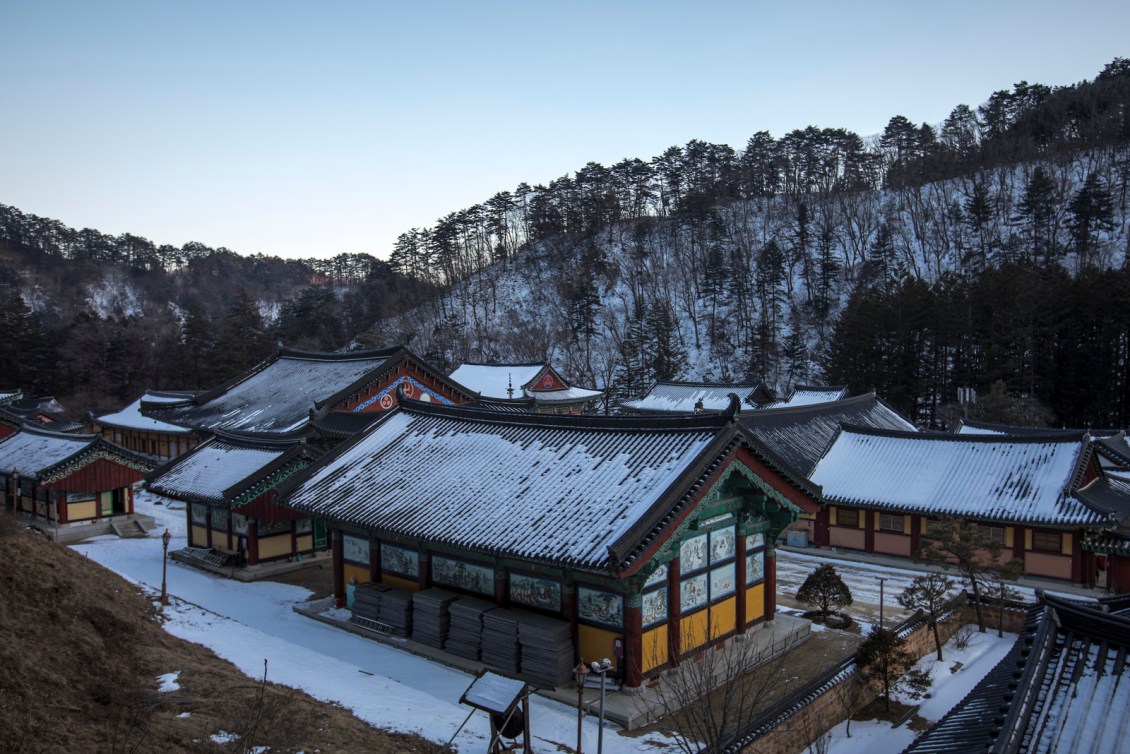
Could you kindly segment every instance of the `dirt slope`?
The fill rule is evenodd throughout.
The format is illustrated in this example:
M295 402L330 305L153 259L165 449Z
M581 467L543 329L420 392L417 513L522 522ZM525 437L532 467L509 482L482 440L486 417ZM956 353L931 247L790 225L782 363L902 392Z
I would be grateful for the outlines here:
M152 604L139 590L97 564L16 525L0 511L0 748L7 752L244 752L260 746L259 752L441 752L442 748L421 738L376 730L339 707L318 702L302 692L268 683L258 683L205 648L171 636L162 629ZM157 676L178 670L180 690L159 693ZM240 735L218 744L212 737L222 731Z

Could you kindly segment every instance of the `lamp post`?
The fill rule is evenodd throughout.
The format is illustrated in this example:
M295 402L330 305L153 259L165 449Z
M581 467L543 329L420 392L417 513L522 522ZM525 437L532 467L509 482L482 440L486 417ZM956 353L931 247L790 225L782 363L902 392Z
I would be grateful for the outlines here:
M595 662L591 664L592 672L600 674L599 720L598 735L598 743L597 754L602 754L604 720L605 710L605 687L606 675L612 666L611 662L607 657L599 663Z
M583 709L583 697L586 679L591 672L582 660L573 671L578 694L577 713L577 745L576 750L577 754L581 754L582 750L582 731Z
M169 602L166 579L167 571L167 555L169 543L171 539L171 533L166 529L161 537L163 548L163 557L162 580L161 594L160 601L163 606L168 606Z
M882 577L878 578L880 585L880 605L879 624L880 632L884 627L884 601L885 603L884 594L884 586L886 578Z

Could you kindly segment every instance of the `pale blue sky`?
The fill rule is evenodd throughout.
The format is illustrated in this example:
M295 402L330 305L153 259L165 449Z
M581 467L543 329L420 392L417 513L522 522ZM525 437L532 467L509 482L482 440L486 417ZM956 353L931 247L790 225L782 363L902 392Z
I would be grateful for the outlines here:
M1091 78L1115 56L1130 56L1130 4L1124 0L1081 2L698 2L238 2L69 2L0 0L0 202L81 228L134 233L177 246L191 240L244 252L313 257L360 251L386 257L397 235L525 182L542 184L594 160L609 165L626 157L648 158L695 138L741 147L758 129L780 135L804 126L845 127L865 136L879 132L893 114L937 124L959 103L977 106L992 92L1021 80L1057 85Z

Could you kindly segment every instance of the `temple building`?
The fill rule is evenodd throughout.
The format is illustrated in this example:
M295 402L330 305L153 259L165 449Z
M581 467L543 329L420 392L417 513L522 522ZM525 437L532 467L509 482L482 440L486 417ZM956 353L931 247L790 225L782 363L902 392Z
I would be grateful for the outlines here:
M303 515L326 519L333 531L335 594L341 606L369 585L411 593L438 588L488 607L513 608L521 615L535 614L562 630L573 646L561 664L608 657L627 686L639 686L652 675L775 616L775 539L799 514L818 510L821 492L736 422L736 403L726 412L677 419L534 415L449 407L406 400L286 483L280 502ZM483 658L487 665L488 628L483 627ZM506 651L517 651L512 638Z
M797 385L788 398L761 406L762 409L788 408L808 405L829 403L847 398L848 394L847 386L819 386Z
M398 388L411 398L448 405L467 403L474 399L464 388L431 369L427 364L402 346L378 350L328 353L281 349L277 355L219 387L175 403L142 404L142 415L170 424L192 429L203 439L216 430L298 437L306 433L313 415L334 411L381 411L394 407Z
M5 507L27 516L31 525L60 541L74 541L99 534L142 535L149 518L134 513L132 485L141 480L153 465L153 460L121 448L97 436L53 431L26 423L18 432L0 441L0 476L4 480Z
M582 413L604 396L602 391L571 386L552 366L544 362L525 364L464 363L451 373L450 379L477 393L484 408L503 409L510 407L544 413Z
M1109 564L1084 543L1126 524L1130 506L1124 487L1110 480L1100 460L1104 449L1088 436L1060 432L1036 436L900 432L891 430L844 426L811 471L811 479L823 488L826 506L816 519L815 544L906 557L913 557L930 522L949 517L976 522L1003 545L1005 559L1020 559L1025 575L1048 577L1095 587Z
M221 432L150 474L146 480L146 487L157 494L186 502L188 549L174 554L177 559L246 580L268 571L258 566L273 561L301 562L302 558L329 547L323 523L275 504L277 486L315 461L322 453L301 442Z
M147 391L144 395L121 410L95 417L92 422L95 431L111 442L130 450L162 460L172 459L192 448L199 442L195 432L191 429L152 418L143 413L147 410L160 409L171 404L181 404L193 398L195 394L188 392L171 392Z
M714 412L727 410L730 393L737 395L744 409L754 409L772 404L776 399L776 393L763 383L749 384L726 384L659 381L642 397L635 400L625 401L620 404L621 411L625 413L653 415L692 414L698 412Z

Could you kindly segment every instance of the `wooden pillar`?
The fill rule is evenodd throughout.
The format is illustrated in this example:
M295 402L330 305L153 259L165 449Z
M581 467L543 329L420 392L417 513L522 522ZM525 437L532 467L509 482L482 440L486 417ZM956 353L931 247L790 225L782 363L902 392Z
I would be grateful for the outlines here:
M346 606L346 591L345 591L342 532L338 529L333 529L331 537L332 543L332 565L334 589L335 607L341 608Z
M747 596L746 552L747 542L746 536L739 534L736 538L735 584L736 588L736 634L745 634L747 628L746 617L747 612L746 608Z
M496 603L500 605L508 604L508 581L505 569L500 567L496 566L494 570L495 579L494 592L494 598Z
M678 666L682 651L681 646L680 603L680 559L676 557L670 561L668 568L668 632L669 646L668 651L669 661L672 667Z
M382 574L380 562L380 543L369 541L369 573L370 581L374 583L381 583Z
M865 528L865 551L869 553L874 553L874 539L875 523L877 520L878 513L867 509L861 511L864 518Z
M1015 525L1013 533L1013 557L1019 559L1023 562L1025 551L1025 528L1020 525Z
M643 662L642 631L642 609L641 605L631 606L625 605L625 633L623 667L621 671L623 675L625 685L629 687L640 687L643 682L642 666ZM636 602L640 599L640 595L635 595Z
M257 519L248 519L248 565L257 565L259 561L258 524Z
M1081 584L1088 586L1093 586L1094 578L1094 568L1085 568L1085 559L1081 544L1083 534L1082 530L1077 530L1072 533L1071 561L1072 583Z
M430 562L430 552L423 551L418 554L418 583L421 590L429 588L431 585Z
M775 552L768 546L765 551L765 579L764 583L765 619L768 621L773 619L775 615L776 597L776 559Z
M296 556L298 551L297 546L297 522L291 519L290 524L290 533L291 555L292 558Z
M912 558L916 557L920 546L921 520L921 516L917 515L911 515L910 547L910 555Z
M562 608L565 619L569 621L571 629L571 634L574 640L574 644L578 652L578 662L580 662L579 653L579 641L578 626L576 606L576 584L570 580L563 580L562 597Z
M212 511L210 505L206 509L206 520L205 524L206 534L206 545L210 550L213 546L213 542Z

